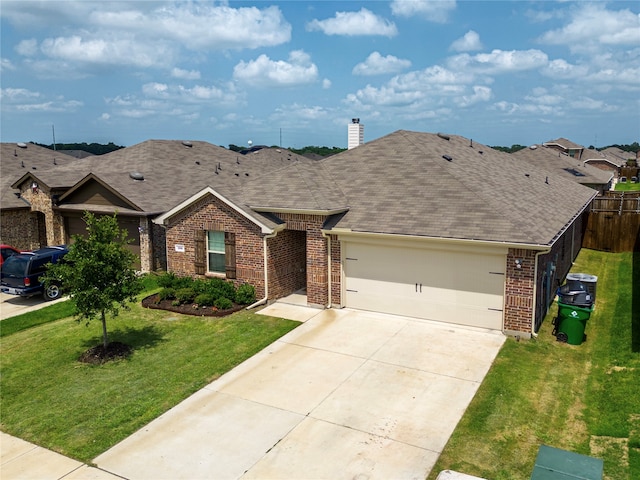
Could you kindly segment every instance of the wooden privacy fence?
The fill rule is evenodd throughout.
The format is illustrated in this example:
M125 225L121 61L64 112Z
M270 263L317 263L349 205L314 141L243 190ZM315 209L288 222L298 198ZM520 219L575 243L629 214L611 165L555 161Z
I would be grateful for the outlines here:
M640 251L640 192L606 192L604 196L595 198L592 203L583 243L583 247L596 250L613 252Z

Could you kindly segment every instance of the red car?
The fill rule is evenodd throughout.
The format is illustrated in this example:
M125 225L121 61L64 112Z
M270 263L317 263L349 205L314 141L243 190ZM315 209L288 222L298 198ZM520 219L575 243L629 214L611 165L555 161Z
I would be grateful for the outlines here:
M13 255L21 253L21 251L13 247L8 245L4 244L0 245L0 267L4 261L4 260Z

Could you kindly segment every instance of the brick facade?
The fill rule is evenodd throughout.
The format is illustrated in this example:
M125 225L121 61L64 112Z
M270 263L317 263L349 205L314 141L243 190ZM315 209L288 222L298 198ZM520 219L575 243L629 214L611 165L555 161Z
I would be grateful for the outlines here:
M263 235L257 226L220 200L212 196L206 196L170 219L166 232L168 269L178 275L196 277L195 258L195 232L199 230L219 230L236 233L236 284L247 282L255 286L257 297L261 299L265 295L264 280ZM286 223L286 228L267 240L268 294L270 300L280 298L306 287L308 305L327 306L329 301L328 240L322 235L321 228L327 216L319 215L280 213L279 217ZM340 303L340 255L339 242L334 235L332 246L332 304Z
M538 267L536 276L535 261L536 251L523 249L509 249L507 257L507 268L505 286L504 332L526 336L532 333L532 320L535 324L534 332L538 329L555 297L555 291L570 270L573 263L581 248L589 212L585 211L555 242L549 253L542 254L538 258ZM516 260L520 261L521 268L517 267ZM536 286L534 299L534 281ZM534 301L535 303L535 319L534 316Z
M235 285L247 282L256 287L256 296L261 299L265 294L264 277L263 241L260 228L220 200L212 196L206 196L172 218L170 223L167 227L166 234L167 269L178 275L196 277L195 256L195 238L196 232L204 230L215 230L236 233L236 274Z
M39 248L46 243L45 220L44 214L37 212L32 212L28 209L22 209L18 210L2 210L0 213L0 243L10 245L20 250L34 250Z

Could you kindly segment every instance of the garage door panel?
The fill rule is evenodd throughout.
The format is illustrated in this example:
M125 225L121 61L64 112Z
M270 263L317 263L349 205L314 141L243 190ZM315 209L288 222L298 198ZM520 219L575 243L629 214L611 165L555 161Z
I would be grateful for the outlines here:
M345 269L346 305L355 308L417 317L488 328L502 329L502 318L504 281L504 255L478 254L409 248L399 248L349 242L344 244L345 254Z

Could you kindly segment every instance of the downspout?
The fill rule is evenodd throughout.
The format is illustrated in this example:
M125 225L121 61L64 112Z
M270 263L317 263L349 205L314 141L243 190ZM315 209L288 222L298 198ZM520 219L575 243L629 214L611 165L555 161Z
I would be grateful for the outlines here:
M535 317L536 313L537 293L538 285L537 286L538 270L538 260L541 255L550 253L552 249L550 246L548 249L540 251L535 254L534 261L534 275L533 282L534 280L533 293L533 301L531 334L532 338L537 338L538 335L535 331L535 327L536 321Z
M327 248L328 254L327 252L328 264L328 304L326 308L331 308L332 304L332 268L331 261L332 263L331 248L331 239L330 234L326 234L325 232L321 230L321 235L327 239Z
M268 257L267 252L267 239L273 238L277 235L278 231L274 231L273 233L265 235L263 238L263 252L264 274L265 294L264 298L261 299L250 305L246 307L246 310L249 310L263 304L267 302L268 298L268 265L267 261Z

